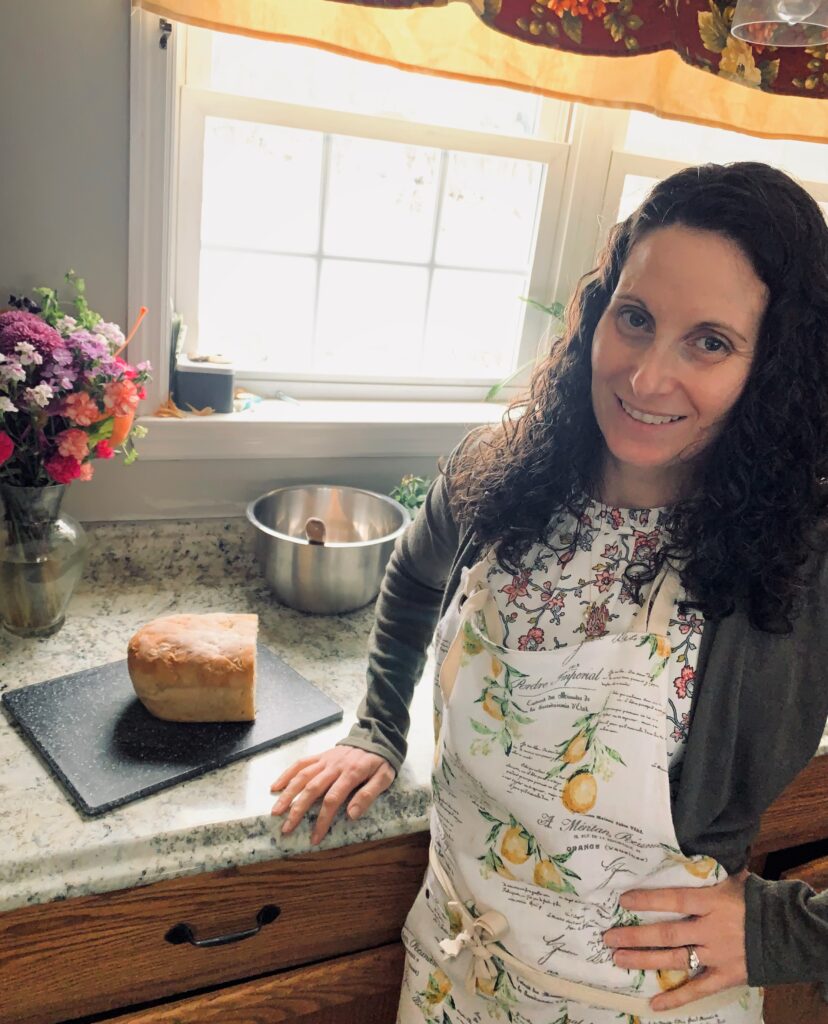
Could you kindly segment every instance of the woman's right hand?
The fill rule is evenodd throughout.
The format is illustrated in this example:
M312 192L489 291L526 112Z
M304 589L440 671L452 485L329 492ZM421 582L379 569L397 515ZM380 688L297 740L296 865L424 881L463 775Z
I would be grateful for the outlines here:
M347 808L347 816L353 820L359 818L375 800L395 780L395 770L384 757L345 744L294 762L271 786L271 792L283 791L272 809L272 815L277 816L291 808L281 830L282 834L288 834L294 830L308 810L318 799L322 798L322 806L314 827L311 842L317 845L327 833L334 817L349 795L353 794Z

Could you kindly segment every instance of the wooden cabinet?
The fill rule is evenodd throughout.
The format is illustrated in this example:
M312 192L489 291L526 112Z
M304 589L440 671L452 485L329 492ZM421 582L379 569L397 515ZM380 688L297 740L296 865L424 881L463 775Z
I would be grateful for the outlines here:
M0 1024L55 1024L66 1021L117 1021L121 1024L278 1024L284 1021L315 1024L393 1024L403 969L403 953L399 938L402 924L421 884L427 860L428 834L417 834L164 881L142 887L21 908L0 914ZM828 836L828 756L814 759L764 817L753 851L759 856ZM809 1006L807 1024L818 1024L816 995L811 988L794 986L790 998L781 991L769 1000L766 1024L794 1024L789 1005ZM194 942L172 942L187 924ZM256 930L254 934L228 943L214 940Z
M50 1024L153 1002L156 1006L134 1020L210 1021L206 1007L219 997L230 1001L234 1011L223 1019L239 1024L297 1019L318 1024L371 1019L375 1023L393 1022L402 971L400 928L421 884L427 859L427 833L418 834L155 883L144 887L21 908L0 915L0 1020L5 1024ZM394 1004L389 1013L359 1017L354 1008L366 1003L375 987L379 1006ZM188 992L194 995L169 1007L173 1016L161 1017L161 1005ZM283 1008L298 999L304 1008L301 1016L287 1017ZM235 941L215 943L223 936L253 931L257 933ZM209 995L199 991L256 978ZM344 982L346 975L359 969L374 973ZM179 940L185 924L197 945ZM324 968L302 966L322 962Z

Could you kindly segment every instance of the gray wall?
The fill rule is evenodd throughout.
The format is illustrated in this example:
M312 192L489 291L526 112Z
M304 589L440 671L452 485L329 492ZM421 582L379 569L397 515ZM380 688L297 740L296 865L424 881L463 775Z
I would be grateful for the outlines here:
M127 263L129 113L129 0L1 0L0 5L0 37L3 43L0 69L0 307L5 305L9 292L25 291L38 284L59 285L66 270L72 268L85 277L93 309L121 324L126 319Z

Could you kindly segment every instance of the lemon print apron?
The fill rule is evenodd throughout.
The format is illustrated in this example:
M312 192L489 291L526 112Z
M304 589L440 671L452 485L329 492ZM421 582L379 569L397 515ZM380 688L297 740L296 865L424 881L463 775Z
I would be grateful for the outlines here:
M499 1020L511 1024L637 1024L655 1020L689 1024L762 1024L762 990L742 986L657 1014L648 1007L652 996L688 981L688 971L629 970L615 965L601 935L609 928L677 919L673 913L624 911L618 900L628 889L707 886L727 877L723 868L709 858L682 856L672 821L667 764L666 674L659 671L670 652L665 634L680 586L675 574L666 570L655 581L630 630L551 650L515 650L502 647L503 627L485 574L495 561L491 552L467 572L437 631L438 672L435 684L436 735L429 862L424 881L402 931L407 959L396 1024L477 1024Z

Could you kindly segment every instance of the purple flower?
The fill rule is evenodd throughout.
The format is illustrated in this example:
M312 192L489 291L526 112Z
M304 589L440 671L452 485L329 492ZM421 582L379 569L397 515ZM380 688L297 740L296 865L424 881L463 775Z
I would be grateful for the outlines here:
M71 351L65 347L62 346L55 349L52 354L52 358L57 366L70 366L72 362L73 358Z
M74 332L67 340L71 348L87 360L94 361L109 355L109 349L105 340L87 331L83 330Z
M13 353L17 345L22 342L33 346L35 350L43 356L48 356L63 343L59 333L36 315L22 311L13 310L0 314L0 352L7 354Z
M122 345L125 339L121 330L116 324L102 321L94 325L98 334L104 336L113 348L116 349Z
M55 363L48 366L44 371L42 375L45 382L57 389L69 390L73 385L77 379L77 371L71 366L65 366Z

